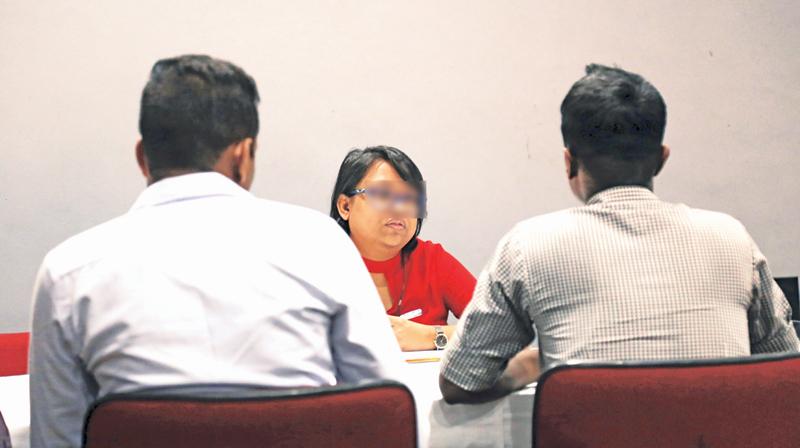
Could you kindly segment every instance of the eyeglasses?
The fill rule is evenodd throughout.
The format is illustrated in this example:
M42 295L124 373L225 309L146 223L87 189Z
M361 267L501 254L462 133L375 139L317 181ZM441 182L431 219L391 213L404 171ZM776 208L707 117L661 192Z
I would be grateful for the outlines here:
M364 188L356 189L349 191L347 196L351 197L356 195L363 194L368 204L375 210L379 212L385 212L393 209L402 216L418 218L424 218L426 214L426 196L417 192L395 192L387 185L378 185ZM421 190L424 191L424 182Z

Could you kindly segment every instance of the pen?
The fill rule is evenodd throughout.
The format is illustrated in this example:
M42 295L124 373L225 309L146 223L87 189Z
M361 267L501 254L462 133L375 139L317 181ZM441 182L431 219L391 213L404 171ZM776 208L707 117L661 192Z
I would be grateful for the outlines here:
M406 362L409 363L421 363L434 362L438 362L442 359L438 357L433 357L429 358L417 358L407 359Z
M405 313L399 316L401 318L408 320L418 317L422 315L422 310L418 308L418 309L413 310Z

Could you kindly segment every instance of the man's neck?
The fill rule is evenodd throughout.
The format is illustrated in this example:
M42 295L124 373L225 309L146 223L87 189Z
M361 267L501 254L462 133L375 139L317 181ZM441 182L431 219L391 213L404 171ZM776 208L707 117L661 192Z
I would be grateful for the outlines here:
M159 181L169 178L189 174L201 172L195 169L170 169L168 170L151 171L149 176L147 180L147 185L149 186Z
M597 183L592 179L587 176L584 181L584 185L582 199L584 203L587 203L592 197L601 192L611 188L628 186L629 187L633 186L646 188L653 192L654 190L653 179L651 178L645 182L608 182L600 184Z
M151 172L150 176L147 180L147 187L159 181L166 179L189 174L213 172L221 174L230 179L238 184L238 182L230 176L217 170L208 170L186 169L172 169L155 172L155 173Z

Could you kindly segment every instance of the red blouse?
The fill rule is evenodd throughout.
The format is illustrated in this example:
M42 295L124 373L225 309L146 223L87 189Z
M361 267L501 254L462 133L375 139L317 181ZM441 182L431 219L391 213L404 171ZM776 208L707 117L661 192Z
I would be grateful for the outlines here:
M375 261L364 259L368 271L373 274L384 273L392 300L392 307L387 310L387 314L398 316L403 314L420 310L422 314L409 320L419 323L430 325L447 325L448 310L459 318L472 296L476 281L474 276L439 244L418 239L417 247L412 251L405 264L406 287L403 293L404 274L401 265L401 254L385 261ZM402 292L403 297L398 310L398 302Z

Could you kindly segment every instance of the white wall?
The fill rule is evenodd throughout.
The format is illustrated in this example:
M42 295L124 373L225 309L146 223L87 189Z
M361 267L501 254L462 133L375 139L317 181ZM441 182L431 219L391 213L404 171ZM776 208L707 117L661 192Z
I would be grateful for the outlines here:
M155 59L186 53L206 53L236 62L256 78L262 94L262 130L254 193L325 210L339 162L350 146L392 144L410 153L429 182L431 212L422 236L442 243L476 274L503 233L524 217L576 205L565 182L561 162L558 105L587 62L615 63L646 76L661 90L669 107L666 139L674 154L656 186L661 197L734 214L746 224L780 275L800 274L798 210L800 151L800 55L799 2L595 1L291 1L197 1L77 2L0 0L0 327L0 331L27 330L32 281L45 251L70 235L124 212L144 185L133 158L140 92Z

